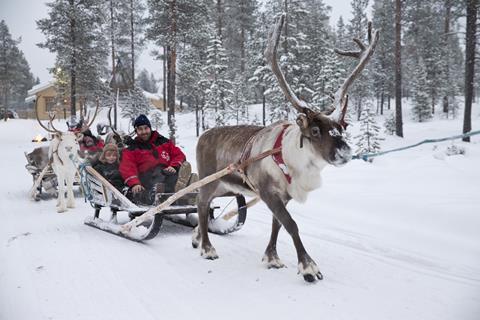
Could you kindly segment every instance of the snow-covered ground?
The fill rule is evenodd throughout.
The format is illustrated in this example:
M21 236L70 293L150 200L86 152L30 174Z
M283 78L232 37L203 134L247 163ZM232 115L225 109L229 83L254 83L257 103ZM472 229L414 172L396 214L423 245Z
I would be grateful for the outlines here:
M465 148L465 155L445 156L445 150L452 142L430 144L377 158L371 163L355 160L341 168L325 168L323 188L311 193L305 204L291 203L289 209L298 224L305 247L317 263L325 278L315 284L305 283L297 273L296 254L290 237L282 229L277 250L287 268L267 271L261 260L270 232L271 216L265 205L260 204L250 210L244 229L226 236L210 236L221 258L214 261L204 260L191 246L191 229L166 222L157 238L143 244L132 242L86 226L82 222L94 210L79 197L76 209L60 214L55 212L55 200L32 202L26 197L33 180L25 169L24 151L31 151L36 145L30 141L41 129L34 120L10 120L0 123L1 171L0 204L0 320L57 319L61 320L200 319L389 319L480 320L480 136L475 136L469 144L458 141L454 143ZM407 145L426 139L455 135L461 131L462 119L412 123L405 114L404 139L388 136L381 146L384 150ZM191 161L194 157L196 139L193 114L178 115L179 141ZM473 111L473 129L480 129L479 105ZM358 125L352 128L353 136L358 130Z

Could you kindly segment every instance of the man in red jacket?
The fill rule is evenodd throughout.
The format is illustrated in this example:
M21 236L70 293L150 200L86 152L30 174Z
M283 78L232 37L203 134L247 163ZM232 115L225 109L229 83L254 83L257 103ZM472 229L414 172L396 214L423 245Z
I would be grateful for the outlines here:
M155 193L173 193L178 176L178 170L186 158L183 152L168 139L163 136L156 131L152 131L149 119L144 115L139 115L134 122L134 126L137 136L123 152L119 169L125 184L130 187L134 197L134 199L146 204L152 204L154 201Z

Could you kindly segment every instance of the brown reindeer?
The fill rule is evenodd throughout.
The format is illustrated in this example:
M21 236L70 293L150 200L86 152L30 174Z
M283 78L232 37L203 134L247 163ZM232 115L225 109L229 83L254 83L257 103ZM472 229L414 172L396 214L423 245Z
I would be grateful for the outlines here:
M247 126L218 127L205 132L199 139L197 147L197 163L200 179L226 167L228 164L246 160L272 149L281 147L281 152L252 163L242 172L237 172L200 188L198 197L199 229L192 237L192 245L196 248L201 242L201 255L207 259L216 259L218 256L208 237L208 225L210 202L216 197L237 195L241 194L260 197L272 212L273 216L271 236L263 259L269 268L280 268L284 266L277 254L276 244L279 231L282 225L292 237L297 253L299 271L307 282L312 282L323 277L316 264L306 251L300 238L297 225L286 208L286 204L292 199L301 202L305 201L309 192L319 187L321 182L320 172L327 165L341 166L351 160L351 150L344 137L346 126L345 117L348 99L346 92L354 80L362 71L373 53L379 37L377 30L372 37L370 23L368 29L369 46L365 46L360 40L354 39L360 49L358 52L336 50L337 54L359 58L359 63L334 95L334 104L329 112L313 112L304 101L298 99L287 83L278 65L276 52L285 16L282 15L271 33L269 42L265 55L286 97L298 112L296 123L282 122L265 127Z

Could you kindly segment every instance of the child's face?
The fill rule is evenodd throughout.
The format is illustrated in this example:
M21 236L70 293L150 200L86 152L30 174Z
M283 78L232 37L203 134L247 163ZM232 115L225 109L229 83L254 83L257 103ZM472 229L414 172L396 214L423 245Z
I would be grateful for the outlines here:
M105 154L105 159L108 164L112 164L116 162L117 160L117 153L114 151L107 151Z

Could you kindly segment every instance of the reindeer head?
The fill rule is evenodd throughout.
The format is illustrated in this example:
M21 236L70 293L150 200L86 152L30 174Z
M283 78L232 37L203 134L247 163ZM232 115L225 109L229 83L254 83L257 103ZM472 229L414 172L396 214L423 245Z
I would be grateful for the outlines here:
M80 150L78 141L83 138L83 132L89 129L95 118L98 112L99 104L97 98L97 103L94 115L90 122L88 118L84 123L87 123L87 125L83 125L80 130L68 131L63 132L55 128L53 122L55 118L55 113L51 114L49 112L49 127L45 126L41 121L39 117L38 110L37 101L35 101L35 106L36 118L41 127L48 132L53 134L54 138L52 142L54 149L60 156L61 154L63 159L70 158L72 159L76 157Z
M349 56L359 59L359 63L337 91L334 96L333 106L327 112L316 112L310 109L305 101L299 99L291 89L286 80L278 64L276 54L281 32L285 19L285 13L278 20L270 35L268 45L265 51L265 58L270 64L272 71L276 76L280 86L286 97L289 101L299 113L296 122L301 132L301 139L300 144L302 147L304 138L310 142L309 147L313 148L314 152L319 155L329 163L336 166L344 164L351 159L351 149L348 145L345 139L345 130L348 125L345 121L345 117L348 103L348 98L347 91L349 87L362 71L365 67L372 55L378 41L379 34L376 30L372 41L372 32L371 23L368 24L368 36L369 44L367 48L359 39L353 39L361 50L357 52L336 50L334 51L340 55Z

